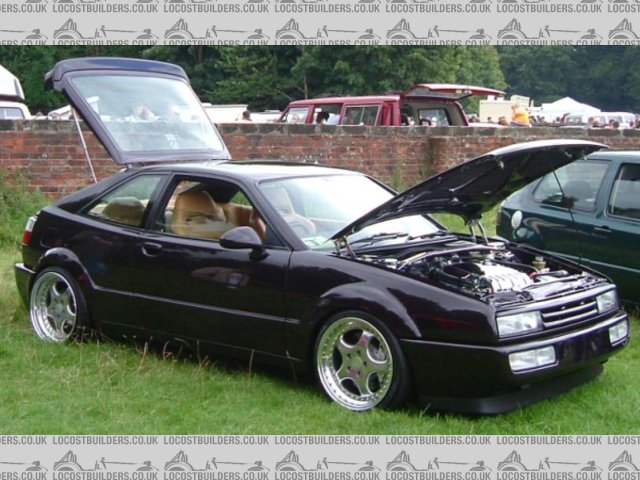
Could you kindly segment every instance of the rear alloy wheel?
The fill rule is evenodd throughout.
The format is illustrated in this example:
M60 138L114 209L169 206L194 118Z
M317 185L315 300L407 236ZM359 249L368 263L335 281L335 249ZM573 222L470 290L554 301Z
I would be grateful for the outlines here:
M55 342L63 342L75 337L80 337L79 333L85 325L86 309L81 291L76 287L74 282L63 270L55 268L48 268L38 274L31 290L29 307L32 326L38 337L44 340Z
M328 396L342 406L355 411L365 411L377 406L386 407L397 407L406 401L409 388L408 371L405 360L397 340L380 321L366 314L359 312L346 312L331 319L322 329L318 337L315 350L315 364L319 382Z

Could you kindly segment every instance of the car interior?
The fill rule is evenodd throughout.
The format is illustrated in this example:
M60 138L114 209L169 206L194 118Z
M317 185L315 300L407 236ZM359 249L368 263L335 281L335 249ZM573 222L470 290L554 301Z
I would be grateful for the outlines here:
M263 190L265 194L272 204L284 218L290 226L299 237L304 237L312 235L316 233L316 226L312 221L297 213L294 208L293 203L286 189L282 187L268 187Z
M230 185L225 185L220 182L212 184L185 181L178 185L169 201L165 210L165 219L166 231L182 236L218 240L226 231L239 226L247 226L253 228L261 239L265 240L267 227L260 215L248 201L239 189Z

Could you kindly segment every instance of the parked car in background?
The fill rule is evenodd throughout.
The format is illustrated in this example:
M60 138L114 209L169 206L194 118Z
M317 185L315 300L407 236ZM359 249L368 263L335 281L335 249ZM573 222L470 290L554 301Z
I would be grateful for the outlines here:
M248 104L219 104L214 105L208 102L203 102L203 106L207 114L213 123L219 124L220 123L233 123L241 121L243 112L248 110Z
M28 308L34 332L44 340L60 343L98 330L112 338L122 336L191 345L198 353L223 354L314 372L320 386L330 399L351 410L401 406L411 396L433 409L483 413L504 412L567 390L600 374L604 362L628 343L628 316L619 306L615 286L602 276L576 264L525 247L475 234L461 235L450 232L428 215L432 212L452 212L477 225L482 214L511 192L552 170L604 146L593 142L564 140L520 144L496 150L425 181L400 195L362 173L302 164L231 161L226 146L192 90L182 68L159 62L111 58L63 60L47 75L47 84L66 95L116 162L129 168L47 207L26 222L21 263L15 265L17 287ZM171 117L173 111L188 113Z
M414 125L435 126L469 126L469 121L460 103L464 99L474 95L489 95L494 96L505 95L502 91L482 87L451 84L424 84L415 85L403 92L393 94L366 96L336 96L295 101L291 102L280 118L280 123L307 124L324 123L338 125L392 126Z
M629 112L600 112L592 115L580 114L570 114L565 117L564 122L564 126L585 127L594 126L604 127L609 126L610 122L614 121L618 122L620 128L635 128L636 115ZM588 122L591 118L591 123Z
M0 65L0 120L7 120L26 119L31 118L31 114L24 102L25 98L19 79L5 68Z
M640 241L640 151L597 151L585 159L565 166L511 195L500 207L497 229L498 234L510 240L545 250L553 254L558 254L602 272L611 277L618 286L621 297L626 301L640 304L640 257L637 252Z
M211 121L216 124L233 123L244 122L243 113L248 110L248 104L241 104L215 105L205 102L203 105ZM276 123L281 116L282 112L278 110L267 110L258 112L250 111L250 121L254 123Z
M0 120L15 120L26 119L31 118L31 114L28 108L25 104L20 102L8 101L0 100Z

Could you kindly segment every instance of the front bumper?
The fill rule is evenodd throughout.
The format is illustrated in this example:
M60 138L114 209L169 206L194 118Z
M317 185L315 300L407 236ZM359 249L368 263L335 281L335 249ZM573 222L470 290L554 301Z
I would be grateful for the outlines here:
M16 286L24 304L28 307L28 302L29 292L32 281L35 276L35 272L21 263L16 264L14 269L15 273Z
M481 414L497 414L516 409L571 389L597 376L602 370L601 364L610 356L628 344L629 336L612 346L609 337L609 328L622 321L628 322L627 314L620 311L610 317L591 326L545 339L502 346L480 346L413 340L400 340L410 365L420 405L429 405L431 409ZM556 355L556 364L516 373L512 372L509 361L509 353L541 348L553 345Z

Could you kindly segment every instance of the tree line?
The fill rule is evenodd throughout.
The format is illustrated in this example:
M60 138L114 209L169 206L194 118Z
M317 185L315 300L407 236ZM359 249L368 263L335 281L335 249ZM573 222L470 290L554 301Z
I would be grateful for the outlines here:
M640 111L640 67L640 48L636 47L512 46L495 47L437 46L433 47L355 46L330 47L320 46L195 46L64 46L0 46L0 63L19 77L32 112L46 112L67 103L58 93L44 90L43 75L60 59L86 56L126 56L166 61L181 65L190 77L194 88L202 100L214 103L248 103L251 110L282 109L292 100L327 95L362 95L404 90L416 82L438 82L471 84L493 87L533 98L537 105L567 96L606 110Z

